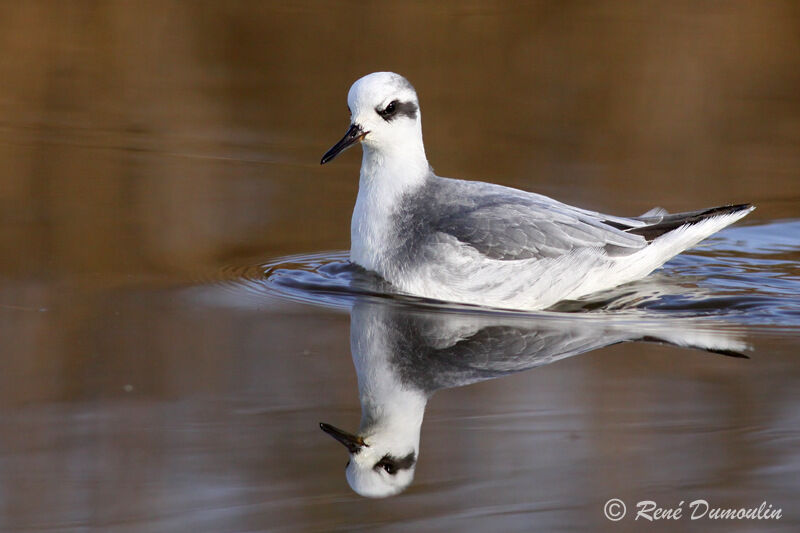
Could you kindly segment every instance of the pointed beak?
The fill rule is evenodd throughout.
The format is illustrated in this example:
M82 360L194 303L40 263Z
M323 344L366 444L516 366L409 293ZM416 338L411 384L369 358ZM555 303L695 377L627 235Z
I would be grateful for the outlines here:
M349 451L350 453L357 454L362 448L367 446L362 437L351 434L326 423L320 423L320 428L325 432L344 445Z
M357 142L362 140L369 132L364 132L361 127L356 124L352 124L342 139L338 142L329 150L324 154L321 160L321 164L325 164L335 158L339 154Z

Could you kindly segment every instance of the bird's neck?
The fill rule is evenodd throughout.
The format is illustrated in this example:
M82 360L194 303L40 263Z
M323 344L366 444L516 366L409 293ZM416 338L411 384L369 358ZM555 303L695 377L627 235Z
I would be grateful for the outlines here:
M385 320L383 315L388 311L380 307L356 305L351 312L351 349L358 380L359 396L362 413L359 435L369 436L378 434L392 435L395 440L418 447L420 432L428 397L423 391L402 379L395 366L394 326Z
M351 261L373 271L386 275L381 270L381 261L384 250L392 247L397 236L392 234L392 218L402 204L403 197L422 187L431 174L430 167L426 158L421 139L418 143L413 141L390 147L372 147L364 144L358 194L351 224Z
M422 183L429 173L429 166L421 136L413 136L407 140L374 146L366 141L362 143L363 153L359 186L361 191L365 190L383 189L386 194L397 193L401 194L408 189L412 189Z
M421 391L403 390L399 389L389 390L376 390L369 387L360 387L360 399L362 411L362 415L358 433L366 437L377 435L391 435L393 440L417 449L420 438L421 426L423 421L427 398Z

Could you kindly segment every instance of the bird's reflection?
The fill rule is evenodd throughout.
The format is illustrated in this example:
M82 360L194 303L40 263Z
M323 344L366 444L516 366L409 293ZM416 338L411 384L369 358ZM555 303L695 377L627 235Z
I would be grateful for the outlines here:
M675 319L661 322L590 317L526 316L433 309L373 299L358 299L351 309L351 350L357 375L362 415L359 430L353 434L324 423L320 428L346 446L350 457L346 467L346 477L353 490L362 496L381 497L396 495L405 489L413 479L419 456L420 431L427 401L437 390L461 386L529 369L621 342L636 341L660 342L735 356L747 347L734 332L703 327L689 320Z

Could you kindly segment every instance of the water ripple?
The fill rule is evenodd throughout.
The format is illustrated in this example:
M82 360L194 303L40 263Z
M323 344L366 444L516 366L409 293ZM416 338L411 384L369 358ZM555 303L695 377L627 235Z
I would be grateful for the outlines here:
M578 300L562 302L545 313L609 314L638 317L659 316L719 318L750 326L800 328L800 220L787 220L760 225L729 228L698 247L673 259L663 268L647 278ZM227 269L221 272L218 285L241 296L245 294L258 297L270 296L340 309L349 308L356 298L377 298L419 305L486 312L504 312L419 298L399 293L378 276L350 263L346 250L284 257L260 265Z

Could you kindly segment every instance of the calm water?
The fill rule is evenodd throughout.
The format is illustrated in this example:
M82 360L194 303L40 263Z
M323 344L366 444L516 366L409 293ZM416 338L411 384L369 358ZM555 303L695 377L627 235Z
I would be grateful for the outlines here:
M800 527L800 107L800 11L793 2L698 4L439 3L435 4L119 2L32 2L0 3L0 329L4 342L0 388L0 530L35 532L333 531L796 530ZM347 128L345 93L353 79L380 68L401 71L419 89L428 156L440 175L489 180L534 191L594 210L633 215L660 204L671 212L746 200L757 205L755 213L639 282L544 312L510 313L403 298L345 261L359 160L355 149L322 168L318 158ZM347 451L319 429L320 421L354 432L363 417L357 368L364 384L374 375L424 398L414 415L422 418L414 480L397 497L372 501L353 492L344 476ZM630 514L637 501L651 499L668 508L700 497L717 507L780 507L784 516L776 522L721 521L635 522ZM617 523L603 518L603 505L612 497L628 503L629 516ZM383 413L391 413L397 397L385 390L375 395Z

